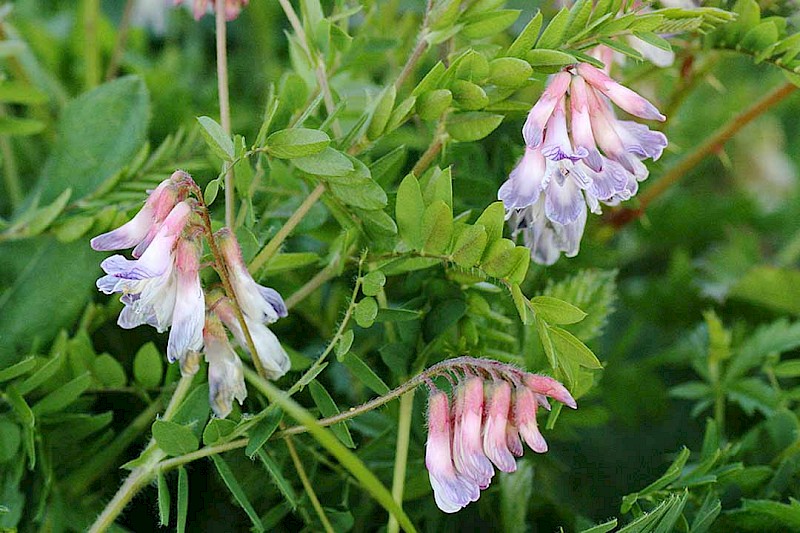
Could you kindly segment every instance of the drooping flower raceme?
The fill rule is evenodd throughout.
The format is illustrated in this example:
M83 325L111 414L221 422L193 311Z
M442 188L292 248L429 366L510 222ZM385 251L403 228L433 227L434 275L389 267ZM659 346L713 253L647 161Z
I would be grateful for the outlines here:
M454 404L451 410L448 395L431 384L428 411L428 438L426 446L426 463L437 506L444 512L453 513L479 498L480 491L488 487L494 474L494 467L504 472L514 472L516 468L515 458L523 454L522 440L537 453L547 452L547 443L538 428L536 414L538 407L550 408L547 397L555 399L572 408L577 408L577 404L565 387L552 378L528 373L509 366L494 362L491 374L486 377L473 374L467 375L454 387Z
M534 261L543 264L553 264L563 251L570 258L578 253L588 211L600 213L600 203L615 205L636 195L639 182L647 178L649 172L642 161L649 158L657 160L668 143L664 135L634 121L619 120L611 106L611 102L628 113L642 119L665 120L664 116L645 98L616 82L600 69L586 63L578 63L552 76L543 94L530 111L522 131L526 146L525 153L498 192L498 198L504 203L507 218L515 236L522 233L524 244L530 248Z
M233 302L225 296L214 296L208 303L200 278L202 246L199 236L205 229L195 211L206 208L187 196L189 192L198 190L191 177L183 171L177 171L153 190L142 208L131 221L112 231L91 239L93 249L106 251L133 247L133 260L117 254L101 262L105 275L96 281L98 289L107 294L120 293L124 306L117 323L127 329L147 324L162 332L170 330L167 348L168 362L179 361L183 375L195 374L199 366L200 350L204 348L205 358L209 365L210 403L217 417L225 417L231 412L233 399L243 402L246 396L242 363L228 341L223 322L244 349L250 351L245 328L249 334L267 378L277 379L289 371L290 361L276 336L265 326L287 315L287 309L279 293L273 289L258 285L249 274L236 239L226 227L218 232L222 257L217 259L215 269L227 275L244 316L244 327L239 321Z

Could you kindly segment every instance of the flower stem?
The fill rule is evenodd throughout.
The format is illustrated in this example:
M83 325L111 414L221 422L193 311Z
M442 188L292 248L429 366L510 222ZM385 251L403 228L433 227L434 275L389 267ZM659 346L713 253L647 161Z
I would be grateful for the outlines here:
M83 24L84 24L84 74L85 90L90 90L98 84L100 76L98 37L98 27L100 7L99 0L84 0Z
M277 252L281 245L317 202L324 192L326 187L324 183L319 183L311 192L275 235L255 257L248 266L250 272L255 273L261 269Z
M398 432L395 455L395 463L393 472L392 493L393 498L402 509L402 506L407 465L408 452L410 440L410 431L414 399L414 388L400 398L400 403L398 419ZM389 520L387 526L387 533L399 533L399 523L394 515L390 514Z
M341 263L348 257L353 254L355 250L355 246L351 246L343 255L339 257L332 263L328 265L314 276L305 284L287 298L285 302L288 309L291 309L325 283L340 274Z
M129 32L130 25L136 0L127 0L124 9L118 30L114 48L109 64L107 68L105 77L106 81L110 81L116 77L125 49Z
M642 215L648 206L682 178L708 155L721 149L728 140L756 118L763 114L789 96L797 89L796 85L789 82L772 91L717 130L709 139L683 158L675 165L663 174L662 178L646 189L640 197L640 206L636 209L623 209L613 212L609 218L609 222L616 227L621 227Z
M314 51L301 22L289 0L278 0L285 14L297 36L300 44L314 68L315 75L322 94L326 110L329 115L333 113L335 109L335 104L329 84L325 64L322 58ZM334 120L331 126L334 133L337 137L342 137L342 130L338 120Z
M140 456L150 453L146 462L133 470L112 499L106 506L88 531L92 533L99 533L107 530L114 522L127 505L139 491L153 480L158 470L158 463L167 455L156 446L155 440L151 438L150 442ZM194 376L190 375L181 377L162 418L164 420L170 420L174 415L188 393Z
M225 0L215 0L216 46L216 58L218 89L221 127L227 135L231 135L231 126L228 81L227 52L226 41ZM235 217L235 203L234 178L232 165L226 163L226 171L224 184L225 202L225 217L226 225L233 230Z
M427 30L428 18L434 1L428 0L422 24L417 39L417 43L411 54L408 58L399 75L395 82L395 88L399 90L412 72L416 65L423 55L429 46L427 39Z
M490 371L502 365L506 372L514 371L513 367L495 361L475 358L465 356L443 361L432 366L384 395L330 417L317 420L318 426L327 427L345 421L380 407L408 393L432 378L446 373L453 369L467 366ZM247 446L249 438L243 438L232 441L205 447L190 453L166 460L159 464L161 471L167 471L198 459ZM308 432L308 428L303 425L296 425L274 433L269 440L274 440ZM261 383L249 368L245 368L245 378L252 378L255 385ZM292 396L290 389L286 394Z
M213 232L209 212L203 198L202 192L197 184L189 177L189 186L196 198L198 203L200 216L204 224L204 231L206 235L209 246L215 261L215 268L219 275L223 285L224 290L229 299L234 303L233 308L246 339L249 350L251 354L253 363L259 375L263 377L267 375L266 374L260 359L248 327L244 319L240 304L231 284L229 272L225 261L220 251Z
M292 438L287 436L284 440L296 470L303 486L321 522L323 527L327 533L333 533L334 530L316 494L306 473L302 462L296 451Z

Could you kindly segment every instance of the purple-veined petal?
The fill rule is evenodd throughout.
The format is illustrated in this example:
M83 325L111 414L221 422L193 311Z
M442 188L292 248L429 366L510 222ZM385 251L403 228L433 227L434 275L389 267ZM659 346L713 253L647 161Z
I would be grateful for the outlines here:
M551 77L547 86L540 98L532 108L529 113L522 130L523 137L528 147L532 148L536 148L542 143L545 127L558 102L566 92L569 86L571 75L566 72L561 72Z
M549 185L545 199L545 212L549 220L564 225L574 222L578 217L582 208L585 208L585 201L582 193L576 182L569 175L559 183L555 180Z
M542 190L546 187L549 176L545 159L539 149L526 148L524 155L516 167L511 172L508 179L500 188L498 192L498 199L502 201L506 209L522 208L534 203Z
M572 78L570 99L571 109L571 131L573 140L576 147L584 149L588 154L583 161L590 169L599 172L602 168L602 160L596 145L591 126L586 84L582 77L576 76Z
M576 161L585 157L588 155L588 149L581 147L574 149L568 133L565 109L565 99L563 96L558 101L551 116L546 125L546 131L544 142L541 147L542 154L548 159L552 161L560 161L566 159Z
M668 143L666 136L660 132L651 130L646 126L633 121L623 121L617 120L614 126L627 151L633 153L641 159L650 158L654 161L659 159Z

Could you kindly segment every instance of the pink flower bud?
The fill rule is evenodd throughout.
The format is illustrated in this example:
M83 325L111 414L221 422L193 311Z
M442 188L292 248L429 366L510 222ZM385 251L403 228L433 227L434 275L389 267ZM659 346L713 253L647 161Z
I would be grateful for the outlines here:
M205 358L208 363L209 401L213 411L219 418L224 418L231 412L233 399L237 399L241 405L247 396L241 361L231 346L221 322L213 313L207 313L203 333Z
M514 412L515 423L522 438L531 449L538 453L545 453L548 449L547 443L538 428L536 417L538 403L535 394L530 388L523 386L518 386L515 391Z
M90 243L92 248L99 251L118 250L136 247L132 256L137 257L142 255L159 230L161 224L167 217L175 205L186 197L185 189L180 182L186 174L181 171L176 171L171 177L163 181L150 193L141 210L127 223L114 230L93 238Z
M556 106L568 89L571 76L568 72L561 72L551 77L550 81L540 98L532 108L529 113L522 130L523 136L528 147L532 148L536 148L542 143L544 136L544 129Z
M426 466L429 472L430 483L433 489L435 502L442 511L449 513L454 513L479 497L479 490L478 486L460 477L456 471L453 463L451 446L452 440L452 422L447 394L440 391L433 391L429 397L428 414L428 437L426 447Z
M483 380L478 377L471 377L463 384L459 386L456 392L454 436L453 437L453 454L456 470L463 476L482 489L488 487L494 474L494 469L484 453L481 432L483 413Z
M217 232L217 240L227 267L234 293L243 313L252 320L263 323L272 323L287 315L287 311L284 301L278 292L271 288L262 286L255 282L244 263L239 245L235 237L228 228L223 228Z
M612 79L601 70L587 63L578 63L577 72L590 84L599 90L608 97L618 106L627 112L640 118L664 121L666 117L658 111L656 107L646 99L634 91L623 86Z
M550 397L568 406L573 409L577 409L577 403L566 388L558 381L548 376L528 373L524 378L524 385L538 395ZM543 404L546 406L546 399Z
M486 455L497 468L504 472L515 472L516 464L512 451L509 450L506 433L511 404L511 387L507 381L498 381L487 387L490 395L488 402L486 417L483 433L483 448Z

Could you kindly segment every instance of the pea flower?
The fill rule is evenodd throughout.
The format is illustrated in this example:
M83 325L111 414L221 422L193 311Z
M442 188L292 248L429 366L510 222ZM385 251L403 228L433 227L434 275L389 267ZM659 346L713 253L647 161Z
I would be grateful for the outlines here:
M252 319L245 315L245 322L262 365L269 379L278 379L289 371L291 364L288 355L273 332L262 323ZM215 310L225 325L231 332L239 345L250 353L250 348L230 300L224 297L215 304Z
M668 141L664 135L634 121L618 120L611 103L630 114L643 119L666 120L656 107L637 93L619 84L601 70L587 63L578 63L552 76L542 95L529 112L522 131L526 146L524 155L497 193L504 205L513 236L523 235L523 241L531 250L533 260L541 264L553 264L563 251L570 258L578 253L588 212L601 213L600 204L615 205L634 196L638 190L638 183L647 178L648 170L642 161L649 158L657 161Z
M225 418L232 411L232 403L235 398L241 405L247 397L247 393L241 361L231 346L224 328L218 317L213 313L207 313L203 333L205 359L208 363L209 401L213 411L219 418Z
M287 316L287 310L281 295L274 289L260 285L253 279L244 262L238 242L228 227L217 231L217 238L221 251L229 270L230 281L239 304L246 317L262 323L272 323L283 317Z
M464 378L454 386L454 409L450 410L449 395L437 389L431 382L428 410L428 438L426 446L426 463L436 504L443 512L454 513L480 497L480 491L488 487L494 474L494 466L504 472L514 472L516 468L515 458L523 454L522 440L537 453L546 453L548 446L538 427L536 416L539 407L550 408L547 398L553 398L572 408L578 408L575 400L563 385L551 378L521 371L509 365L493 362L492 370L487 377L465 372Z
M98 289L106 294L123 293L121 300L125 306L118 319L118 325L128 330L142 324L149 324L161 332L165 331L171 323L175 304L177 285L177 274L175 270L175 246L187 222L191 209L187 202L180 202L172 210L160 226L152 242L139 259L129 260L120 255L114 255L104 260L100 266L107 274L96 281Z
M141 210L127 223L114 230L93 238L90 243L93 249L99 251L121 250L135 247L132 255L136 258L140 257L151 243L163 222L176 204L186 198L185 188L181 185L187 175L182 171L176 171L171 177L161 182L155 189L151 191Z

